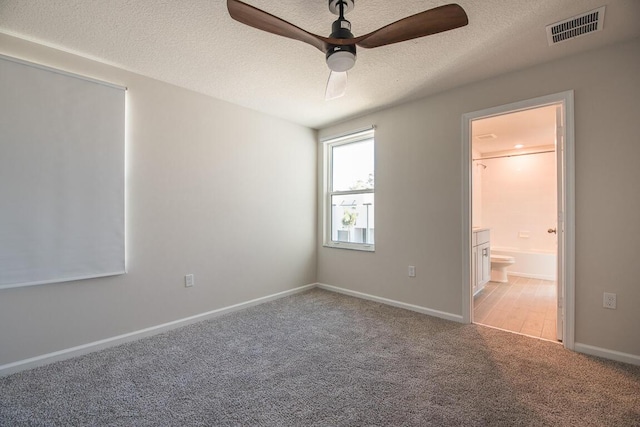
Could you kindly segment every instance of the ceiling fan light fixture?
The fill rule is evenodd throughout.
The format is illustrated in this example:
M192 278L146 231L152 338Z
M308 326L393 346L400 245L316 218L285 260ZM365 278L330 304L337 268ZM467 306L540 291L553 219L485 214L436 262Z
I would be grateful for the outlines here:
M329 37L320 36L309 32L265 11L261 10L239 0L226 0L229 13L232 18L239 22L266 32L306 43L316 48L326 54L326 62L333 73L344 73L352 68L356 61L356 46L367 49L389 45L459 28L468 24L468 18L463 8L455 3L439 6L407 17L391 23L359 37L355 37L351 31L351 23L344 18L345 14L353 10L355 0L328 0L329 10L339 17L332 25L332 32ZM335 79L329 79L330 84Z
M343 50L330 51L327 55L326 61L329 68L333 71L340 72L344 72L349 70L355 65L356 59L356 53L347 49Z

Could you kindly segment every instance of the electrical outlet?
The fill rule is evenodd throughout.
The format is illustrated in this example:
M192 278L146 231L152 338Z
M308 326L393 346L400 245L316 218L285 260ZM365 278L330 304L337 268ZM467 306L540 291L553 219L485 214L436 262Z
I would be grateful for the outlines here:
M194 274L189 274L185 275L185 287L193 287L194 285Z
M617 299L617 295L614 293L609 293L605 292L603 295L603 307L605 308L612 309L616 309Z
M408 277L416 277L415 266L408 266Z

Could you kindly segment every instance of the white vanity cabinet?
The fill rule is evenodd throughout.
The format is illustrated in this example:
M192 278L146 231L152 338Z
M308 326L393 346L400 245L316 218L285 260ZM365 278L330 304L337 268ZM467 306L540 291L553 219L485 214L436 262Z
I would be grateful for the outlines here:
M490 229L477 228L479 229L473 229L472 236L472 269L471 273L472 279L472 286L474 295L484 288L485 284L490 280L491 272L490 239Z

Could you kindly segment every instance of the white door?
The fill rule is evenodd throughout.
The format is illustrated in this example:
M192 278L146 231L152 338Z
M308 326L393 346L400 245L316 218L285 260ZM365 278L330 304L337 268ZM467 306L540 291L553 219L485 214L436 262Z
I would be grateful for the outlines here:
M564 117L562 104L556 107L556 150L557 172L557 223L556 227L557 237L557 319L556 323L557 327L556 335L560 342L563 338L563 326L564 320L563 316L564 296L564 267L563 263L564 257L564 229L565 219L564 174L564 162L565 146L564 148L565 134Z

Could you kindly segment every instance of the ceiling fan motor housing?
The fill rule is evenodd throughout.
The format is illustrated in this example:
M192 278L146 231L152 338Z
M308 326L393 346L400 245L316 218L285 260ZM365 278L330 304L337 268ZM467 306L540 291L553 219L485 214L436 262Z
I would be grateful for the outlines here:
M344 72L350 69L355 65L356 57L356 45L331 45L327 51L326 56L326 60L329 67L332 71L340 72ZM341 16L338 20L334 21L332 25L332 32L330 38L347 39L354 37L350 30L351 30L351 23Z
M346 14L351 11L354 7L354 0L329 0L329 9L332 13L336 15L340 15L340 5L343 9L343 14Z

